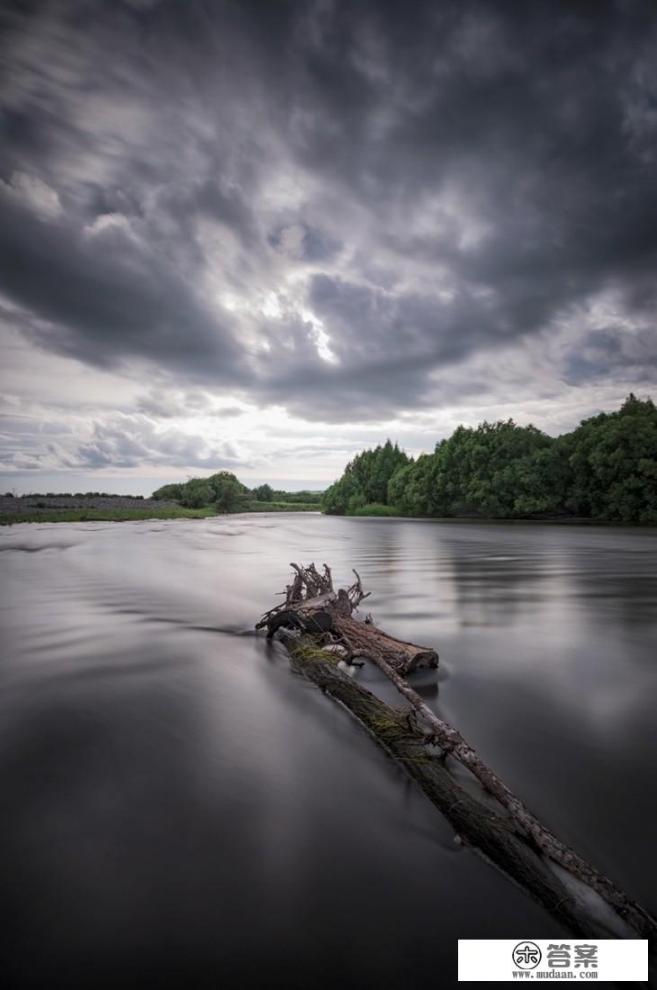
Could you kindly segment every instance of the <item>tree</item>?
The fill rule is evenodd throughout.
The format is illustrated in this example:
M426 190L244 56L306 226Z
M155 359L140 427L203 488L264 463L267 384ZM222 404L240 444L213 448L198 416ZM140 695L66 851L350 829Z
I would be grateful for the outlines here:
M630 394L619 411L610 414L602 413L585 421L572 433L558 439L560 447L569 475L568 506L573 513L597 519L630 522L657 522L657 409L650 399L643 401Z
M429 515L429 492L430 472L432 464L432 455L422 454L415 462L411 461L397 470L388 483L388 504L396 507L402 515L421 516Z
M272 501L274 496L274 492L270 485L266 483L254 489L252 493L255 498L260 501Z
M203 479L191 479L181 487L182 491L179 500L182 505L189 508L201 508L210 504L213 500L213 490L207 480Z
M180 483L173 483L161 487L154 492L151 497L157 500L173 500L177 501L182 498L184 485Z
M215 505L220 512L231 512L238 511L242 506L248 493L248 489L240 483L233 473L225 471L221 471L207 478L193 478L184 483L166 485L154 492L152 497L156 499L174 499L184 506L190 508L202 508Z
M322 504L325 512L331 514L352 514L367 503L388 504L388 483L398 469L409 463L409 457L388 439L384 445L379 445L373 450L367 450L358 455L348 464L342 477L324 493Z
M213 493L212 501L215 505L218 511L227 513L238 511L242 506L248 493L248 489L238 481L235 475L230 472L223 471L213 475L207 480Z

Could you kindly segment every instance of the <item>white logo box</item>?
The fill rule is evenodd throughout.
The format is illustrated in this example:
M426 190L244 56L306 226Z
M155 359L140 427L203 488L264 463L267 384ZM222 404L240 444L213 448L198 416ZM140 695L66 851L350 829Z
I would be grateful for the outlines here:
M528 938L505 940L458 940L458 982L525 982L532 981L593 983L598 982L631 982L648 980L648 940L544 939Z

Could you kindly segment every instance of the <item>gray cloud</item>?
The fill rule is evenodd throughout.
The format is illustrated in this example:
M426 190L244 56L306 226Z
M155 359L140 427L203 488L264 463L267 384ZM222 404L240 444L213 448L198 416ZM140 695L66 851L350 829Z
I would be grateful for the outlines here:
M132 468L155 466L178 468L196 468L205 471L249 467L249 461L244 459L230 441L193 433L175 426L159 430L149 417L138 415L115 415L91 423L86 431L89 437L81 442L66 423L53 423L50 429L41 427L36 431L30 420L11 420L7 417L0 418L0 469L8 474L21 470Z
M5 201L0 217L0 256L3 260L3 286L7 294L49 323L47 327L37 323L33 331L36 341L45 347L100 366L118 365L134 357L152 361L172 370L186 366L190 375L199 369L220 383L239 367L240 353L219 313L210 314L185 280L152 250L135 242L119 224L85 235L84 231L71 229L66 222L46 222L25 209Z
M654 383L657 370L657 352L653 328L641 329L637 332L618 334L615 327L608 328L603 327L590 331L580 342L577 348L569 351L566 358L566 380L573 385L592 380L607 379L617 377L622 380L630 377L639 384L644 385Z
M157 431L149 420L139 417L124 416L94 424L92 437L89 441L79 445L71 457L63 462L67 467L84 468L101 468L110 467L129 468L147 465L160 465L176 467L197 467L207 471L245 466L232 444L226 441L210 443L204 437L193 435L178 429L171 428L163 432Z
M171 419L215 413L212 401L208 395L200 391L177 392L157 387L152 389L138 400L137 411L155 419Z
M655 327L657 75L657 15L648 0L602 0L598 3L417 2L407 9L394 2L203 3L199 0L92 4L59 0L50 4L4 4L7 74L1 105L0 269L3 293L25 313L21 331L40 348L134 376L150 367L159 390L139 402L140 411L158 419L182 414L186 404L166 397L213 390L261 404L278 403L308 420L374 419L455 400L446 376L472 358L567 335L570 345L555 348L552 366L525 364L525 375L576 384L636 373L654 382ZM87 464L155 462L142 431L122 433L103 430L80 454ZM599 326L577 325L580 313L611 291L617 300L614 316ZM207 456L170 448L155 445L160 458ZM454 375L468 395L468 375Z

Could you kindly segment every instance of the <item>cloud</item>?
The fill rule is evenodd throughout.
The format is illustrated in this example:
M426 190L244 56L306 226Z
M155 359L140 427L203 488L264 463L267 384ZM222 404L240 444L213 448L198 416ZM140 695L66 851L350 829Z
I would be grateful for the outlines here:
M207 394L198 391L190 392L178 392L156 387L139 398L136 409L141 413L156 420L163 419L184 418L190 416L197 416L214 412L213 402Z
M129 469L154 466L181 469L197 469L207 473L226 468L233 470L251 467L249 455L233 441L217 437L217 430L194 432L192 428L173 425L162 428L146 415L114 414L85 423L60 420L50 423L36 422L34 416L18 416L11 413L0 415L0 471L7 473L26 470L46 470Z
M44 182L37 177L20 172L14 172L8 181L0 180L0 189L3 195L16 202L23 203L34 213L42 219L47 220L57 218L61 213L61 205L58 194Z
M3 270L3 288L8 295L48 324L35 324L32 336L42 346L98 366L114 366L136 358L159 364L173 371L181 367L192 377L211 375L217 383L227 380L240 364L240 353L220 312L209 313L202 300L198 299L184 278L150 247L129 235L121 224L104 225L87 234L84 229L73 230L66 222L47 223L26 209L7 200L0 204L0 251L5 259Z
M509 370L536 395L559 395L563 386L601 390L607 381L655 383L655 316L657 105L656 20L651 3L602 0L596 7L547 1L513 7L500 1L416 2L410 11L389 2L207 3L139 0L93 5L57 0L47 6L9 2L3 9L7 80L0 103L4 139L0 167L0 287L14 308L19 331L32 348L153 387L134 403L134 422L104 420L77 455L91 464L232 457L176 432L186 416L238 417L246 407L284 406L304 422L381 421L470 402L474 390L506 406ZM615 304L603 314L595 309L612 294ZM156 424L176 420L168 432Z
M210 471L248 465L231 442L212 440L173 427L159 432L150 420L137 416L119 416L104 422L97 422L93 425L92 436L88 441L79 445L64 461L65 467L86 468L129 468L148 465L158 465L184 468L192 467Z
M292 223L280 226L269 235L269 243L281 254L295 261L303 260L309 263L319 263L332 260L342 247L338 239L317 228L310 227L303 223Z

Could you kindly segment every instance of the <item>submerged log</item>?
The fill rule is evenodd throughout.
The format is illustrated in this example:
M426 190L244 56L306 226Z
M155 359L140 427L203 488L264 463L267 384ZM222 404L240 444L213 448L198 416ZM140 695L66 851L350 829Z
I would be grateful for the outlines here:
M286 589L284 602L267 612L257 624L257 628L267 628L268 637L278 634L286 643L293 667L343 704L402 765L455 828L460 836L526 889L575 935L606 936L622 934L654 939L657 934L657 924L650 914L605 876L561 841L524 806L457 730L430 709L408 682L405 675L420 666L436 667L439 659L435 650L398 640L377 628L369 617L358 618L358 605L366 598L359 575L349 588L334 590L331 571L325 564L321 574L315 567L292 564L294 578ZM402 711L391 708L348 676L338 667L363 657L374 663L413 707ZM467 768L496 803L494 808L473 796L453 777L446 759L449 755ZM565 870L606 906L607 918L586 905L560 878L550 862Z
M314 683L354 715L379 745L403 767L452 826L460 841L476 849L522 887L574 936L591 937L613 937L619 934L605 923L604 917L592 917L588 909L549 867L546 861L519 836L510 822L477 800L457 781L441 760L432 756L428 750L426 736L404 711L396 710L379 699L338 667L339 658L316 646L311 638L284 636L293 669Z

